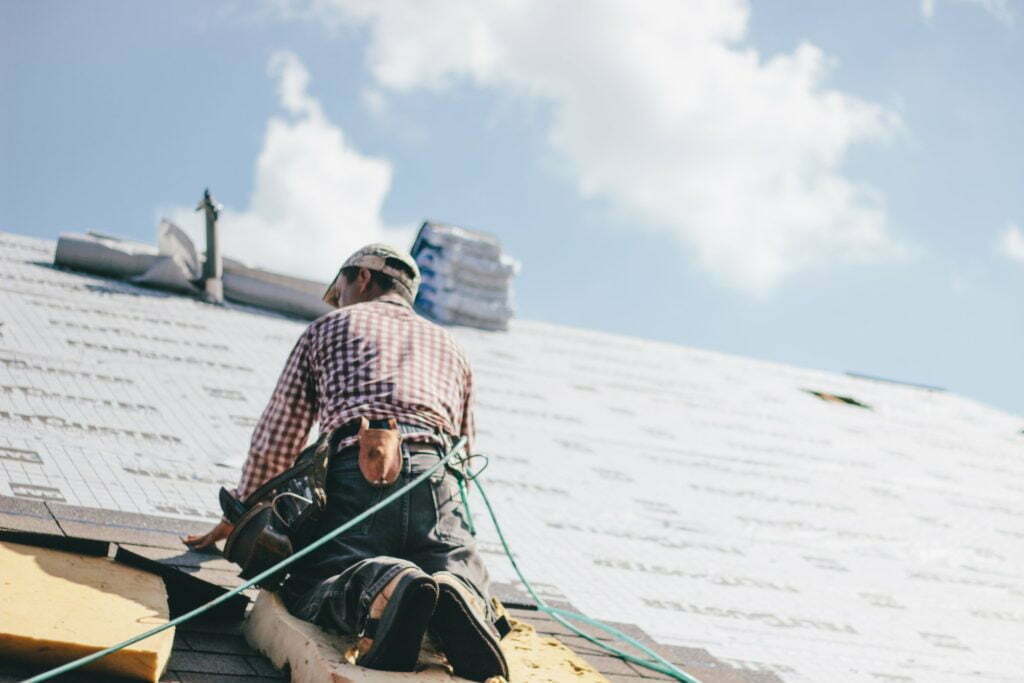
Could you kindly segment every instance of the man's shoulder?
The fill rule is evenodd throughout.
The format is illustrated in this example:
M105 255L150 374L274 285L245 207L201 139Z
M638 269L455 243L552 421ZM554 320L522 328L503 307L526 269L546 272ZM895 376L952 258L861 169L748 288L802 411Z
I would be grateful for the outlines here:
M411 307L402 307L390 306L391 310L386 312L410 329L413 336L435 347L442 347L469 370L469 364L468 357L464 349L450 329L427 318L417 312ZM373 309L365 312L354 310L354 314L371 316L381 312L380 309ZM358 310L358 305L351 308Z
M372 301L355 304L331 311L318 318L309 325L307 330L314 332L325 329L353 328L353 331L363 330L368 331L376 329L375 322L386 320L399 325L408 327L418 334L425 334L444 341L462 352L462 348L448 329L424 317L408 306L400 306L383 302Z
M411 323L426 333L438 339L441 339L461 356L465 356L462 346L449 328L425 317L414 311L410 310Z
M336 325L348 319L351 313L347 307L330 311L313 320L306 328L305 332L307 335L317 333L319 330Z
M443 326L423 318L420 318L441 336L449 347L452 353L467 372L471 372L471 366L468 355L451 330Z
M386 317L399 324L411 327L416 334L425 335L450 347L461 356L466 358L466 352L452 331L417 312L411 306L402 306L374 301L361 302L333 310L318 317L306 329L314 334L319 330L331 329L336 330L346 327L345 323L351 323L357 328L363 328L360 324L372 323Z

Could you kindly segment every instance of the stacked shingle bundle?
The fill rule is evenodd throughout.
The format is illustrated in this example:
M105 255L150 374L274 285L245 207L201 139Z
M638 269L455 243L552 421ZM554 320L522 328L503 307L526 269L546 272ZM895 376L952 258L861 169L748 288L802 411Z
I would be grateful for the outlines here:
M492 235L448 225L426 222L421 228L411 251L421 271L422 283L416 301L416 308L423 314L441 323L465 325L492 330L506 330L514 312L512 282L520 267L519 263L503 253L500 242Z

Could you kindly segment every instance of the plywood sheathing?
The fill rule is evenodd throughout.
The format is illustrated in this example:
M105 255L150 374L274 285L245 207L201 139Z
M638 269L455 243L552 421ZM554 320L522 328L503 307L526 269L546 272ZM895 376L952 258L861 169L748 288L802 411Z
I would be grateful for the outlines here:
M100 650L168 621L167 596L162 579L145 572L119 565L104 557L93 557L0 541L0 595L4 596L0 610L0 658L49 666L56 666ZM156 682L168 662L174 637L174 627L87 665L84 670Z
M293 683L309 683L327 681L334 683L368 683L406 680L429 681L465 681L449 673L442 658L427 648L421 652L419 670L413 673L400 673L376 671L350 664L344 655L355 643L355 638L328 634L314 625L291 616L275 594L264 591L259 595L243 629L246 638L251 646L263 652L279 669L289 664ZM511 680L515 683L536 683L552 681L571 681L581 683L599 683L608 681L592 667L553 637L540 635L528 624L512 620L513 630L501 643L509 664Z

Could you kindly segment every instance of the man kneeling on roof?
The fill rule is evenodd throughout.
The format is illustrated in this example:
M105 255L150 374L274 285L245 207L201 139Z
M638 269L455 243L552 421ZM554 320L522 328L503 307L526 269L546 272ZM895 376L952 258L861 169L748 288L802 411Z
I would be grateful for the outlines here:
M316 539L379 502L391 488L398 488L436 463L459 435L473 440L472 372L465 354L447 331L419 316L411 308L421 277L412 258L386 245L374 244L358 250L345 262L323 299L337 309L314 321L299 338L255 430L236 494L241 501L294 463L316 418L330 446L326 483L327 503L310 538ZM509 675L494 626L487 573L460 509L455 475L441 467L429 480L292 565L278 593L292 614L330 630L359 636L357 664L379 669L411 672L416 665L423 634L429 631L458 675L476 680ZM387 435L389 425L395 448L392 465L369 477L360 454L360 435L369 432ZM190 546L203 549L232 534L233 526L226 518L207 534L185 539Z

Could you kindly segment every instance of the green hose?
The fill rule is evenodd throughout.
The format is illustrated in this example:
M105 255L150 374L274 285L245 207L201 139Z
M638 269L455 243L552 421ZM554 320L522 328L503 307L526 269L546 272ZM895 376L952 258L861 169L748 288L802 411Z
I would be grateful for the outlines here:
M415 479L371 507L304 548L226 593L203 605L166 623L112 646L70 662L26 680L22 683L39 683L76 669L200 615L263 580L313 551L400 497L429 477L439 468L446 466L465 445L467 439L462 436L438 463L419 475ZM701 683L697 679L686 674L645 646L621 631L580 614L548 606L522 574L507 543L490 502L483 488L478 481L477 485L505 551L517 575L537 604L538 609L546 613L580 636L619 657L686 683ZM566 618L578 620L605 631L650 656L650 659L643 659L617 649L585 633L568 622ZM462 475L458 479L463 506L468 520L472 519ZM464 478L474 480L478 473Z
M471 535L476 536L476 529L468 501L467 491L463 476L457 475L456 480L458 484L461 502L467 524Z
M655 652L633 638L615 628L581 614L548 606L536 592L521 571L505 538L484 488L478 484L478 488L506 554L520 580L536 603L539 610L549 614L560 623L585 639L616 656L644 667L664 674L684 683L701 683L698 679L683 672ZM566 618L578 620L604 631L629 644L648 655L651 659L643 659L622 651L597 639L569 623Z
M429 477L439 468L447 464L466 443L466 438L462 436L441 460L416 478L381 501L325 535L316 541L226 593L203 605L166 623L105 649L83 657L28 679L22 683L37 683L49 680L59 675L83 666L121 649L196 617L256 584L299 559L307 555L369 516L397 499Z

